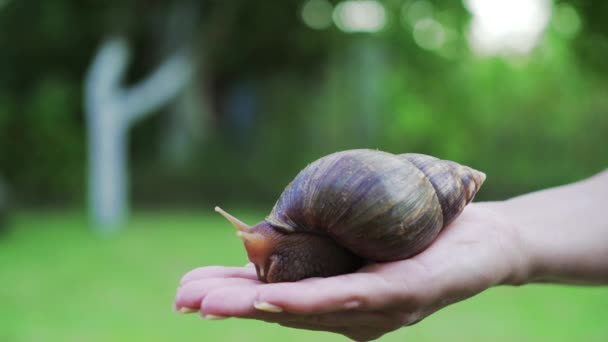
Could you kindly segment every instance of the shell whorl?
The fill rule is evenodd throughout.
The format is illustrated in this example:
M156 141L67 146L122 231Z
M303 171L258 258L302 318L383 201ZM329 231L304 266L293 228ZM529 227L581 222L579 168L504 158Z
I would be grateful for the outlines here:
M285 232L296 232L327 235L352 252L368 260L383 261L403 259L418 253L429 245L443 228L456 217L473 197L483 181L483 174L458 164L423 155L413 154L396 155L376 150L348 150L329 155L315 161L302 170L284 190L265 222Z
M428 179L433 186L442 208L444 226L452 222L462 211L467 204L471 202L477 192L485 180L486 176L484 173L448 160L442 160L428 155L412 153L398 155L398 156L414 164Z

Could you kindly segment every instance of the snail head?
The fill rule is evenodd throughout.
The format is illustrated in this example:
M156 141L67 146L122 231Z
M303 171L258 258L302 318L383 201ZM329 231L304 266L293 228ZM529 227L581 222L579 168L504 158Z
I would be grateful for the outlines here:
M253 226L249 226L216 206L215 211L221 214L237 228L237 235L243 240L249 259L255 266L258 278L264 282L272 283L286 281L295 281L313 276L330 276L338 274L345 269L353 271L362 265L362 260L347 250L337 244L333 240L321 235L297 232L288 232L276 227L265 221L259 223Z
M264 221L254 226L249 226L220 208L216 206L215 211L219 213L232 223L237 230L237 236L243 240L249 259L255 266L258 278L265 282L273 265L277 258L274 255L282 240L279 233Z

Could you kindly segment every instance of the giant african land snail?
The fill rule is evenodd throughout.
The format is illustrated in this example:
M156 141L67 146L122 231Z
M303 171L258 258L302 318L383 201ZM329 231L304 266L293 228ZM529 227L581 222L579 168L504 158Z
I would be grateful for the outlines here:
M265 282L295 281L310 277L324 277L353 272L367 261L385 262L403 259L413 256L429 246L443 228L455 219L473 198L486 178L485 174L463 165L421 154L401 154L397 155L375 150L348 150L329 155L315 161L302 170L286 188L265 220L253 226L249 226L216 207L238 230L238 235L243 239L249 258L255 265L259 279Z

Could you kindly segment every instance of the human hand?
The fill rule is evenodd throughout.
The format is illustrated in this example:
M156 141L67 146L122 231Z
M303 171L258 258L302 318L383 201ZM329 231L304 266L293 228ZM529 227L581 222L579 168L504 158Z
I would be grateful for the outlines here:
M298 282L266 284L258 281L254 267L204 267L193 270L183 277L175 299L175 308L182 312L199 311L203 318L214 319L233 317L257 319L296 328L328 331L342 334L354 340L372 340L403 326L414 324L430 314L448 305L472 296L494 285L522 283L527 277L530 269L528 259L522 249L515 227L497 211L492 203L470 204L454 223L444 229L433 244L420 254L406 260L368 265L355 273L326 278L310 278Z

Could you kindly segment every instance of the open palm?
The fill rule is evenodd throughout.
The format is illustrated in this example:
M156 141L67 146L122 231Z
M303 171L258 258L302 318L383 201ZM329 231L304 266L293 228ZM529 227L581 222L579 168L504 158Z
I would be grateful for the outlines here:
M423 252L407 260L384 263L369 264L355 273L326 278L312 278L292 283L266 284L258 281L254 267L227 267L213 266L198 268L190 272L183 277L175 299L175 307L182 312L199 311L204 318L211 319L234 317L257 319L297 328L336 332L356 340L370 340L401 327L415 323L432 313L448 305L474 295L492 286L504 283L517 283L522 274L518 274L518 270L525 270L524 260L515 231L505 219L484 204L471 204L452 224L445 228L433 244Z

